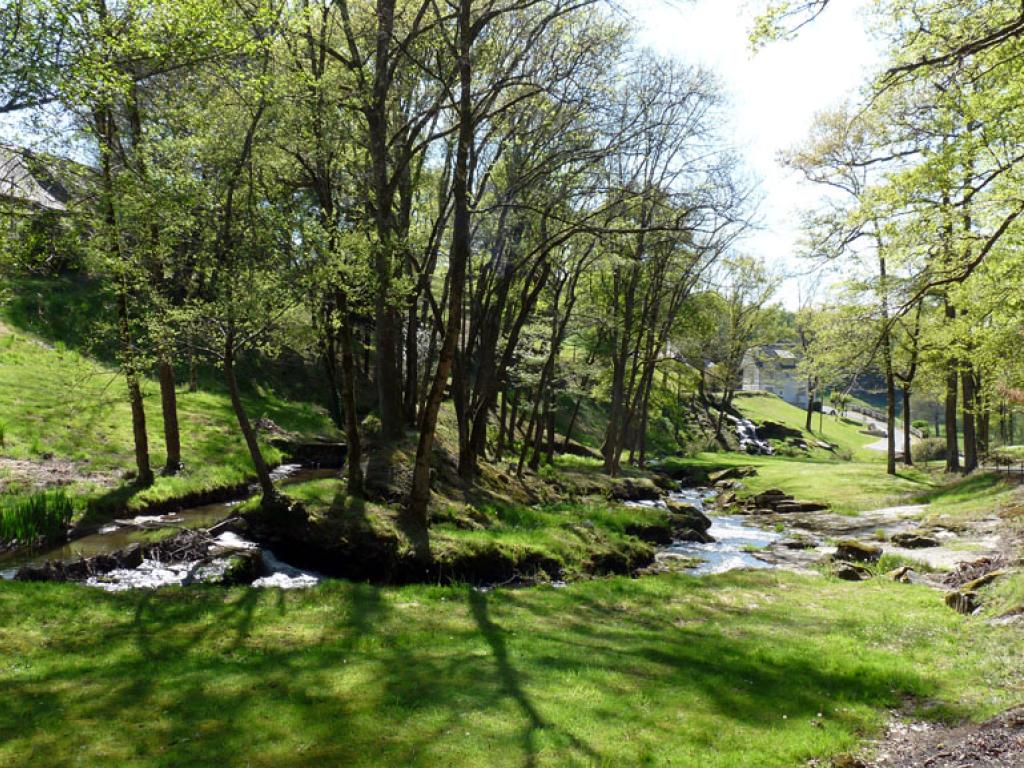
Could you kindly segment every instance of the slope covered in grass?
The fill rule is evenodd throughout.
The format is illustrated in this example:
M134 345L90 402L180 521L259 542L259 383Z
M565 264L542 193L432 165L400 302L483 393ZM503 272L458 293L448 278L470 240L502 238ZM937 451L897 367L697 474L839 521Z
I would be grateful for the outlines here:
M130 411L123 378L113 367L84 356L58 343L53 345L0 324L0 430L4 436L0 448L0 491L8 493L28 492L41 482L70 483L72 494L114 507L140 508L151 502L244 482L253 472L227 395L219 391L179 392L179 415L185 472L176 477L158 477L151 489L135 490L124 472L134 466ZM304 434L332 434L333 428L322 409L308 404L286 401L266 391L245 398L251 418L268 417L285 429ZM144 387L152 466L160 468L165 459L158 385L147 380ZM280 460L280 452L266 445L268 460Z
M769 573L744 573L699 580L681 576L600 580L571 586L485 593L457 587L380 588L334 581L301 593L212 588L109 595L78 586L11 584L0 587L0 642L7 652L0 673L0 764L14 768L33 765L213 766L234 765L458 766L675 765L721 768L804 766L808 759L845 751L882 726L889 708L926 701L935 715L982 717L1021 700L1023 637L1017 629L991 627L948 610L933 590L878 579L861 584Z
M736 395L734 406L748 418L757 423L773 421L799 431L812 445L815 441L823 440L837 447L838 451L860 461L882 460L884 456L878 452L866 449L867 445L877 441L878 437L862 434L863 426L832 416L815 414L812 420L812 431L808 432L804 429L806 421L806 411L786 402L776 395L768 393L741 392ZM814 448L813 455L825 459L828 453Z

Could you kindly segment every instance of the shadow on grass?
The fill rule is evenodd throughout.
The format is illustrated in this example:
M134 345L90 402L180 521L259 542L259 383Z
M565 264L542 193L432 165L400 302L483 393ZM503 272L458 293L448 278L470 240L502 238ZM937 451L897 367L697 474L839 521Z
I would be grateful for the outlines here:
M112 595L52 585L18 585L0 599L0 625L17 661L0 665L0 761L8 765L63 765L78 761L147 766L272 764L307 765L536 765L556 757L564 764L639 764L668 745L685 743L694 755L718 749L716 730L758 734L766 750L784 712L794 724L809 721L825 707L845 732L854 733L865 723L846 708L897 706L902 695L935 696L938 681L886 650L875 656L839 644L824 654L829 641L814 634L813 612L775 608L753 615L745 606L714 603L713 593L692 587L693 619L682 627L664 613L665 593L629 582L585 589L485 594L468 589L390 591L369 585L334 582L304 594L206 588ZM852 619L851 637L875 618ZM45 642L27 639L44 626Z
M924 492L917 497L918 503L938 503L947 502L954 503L997 495L1010 489L1015 486L996 473L988 472L976 472L964 478L959 478L937 488Z

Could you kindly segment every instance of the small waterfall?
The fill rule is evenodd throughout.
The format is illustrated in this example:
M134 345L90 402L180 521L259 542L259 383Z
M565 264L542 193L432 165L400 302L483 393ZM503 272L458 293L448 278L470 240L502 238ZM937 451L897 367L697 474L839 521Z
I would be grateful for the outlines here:
M774 450L769 442L758 437L756 425L748 419L728 415L729 420L733 423L738 438L740 450L749 454L768 455L773 455Z

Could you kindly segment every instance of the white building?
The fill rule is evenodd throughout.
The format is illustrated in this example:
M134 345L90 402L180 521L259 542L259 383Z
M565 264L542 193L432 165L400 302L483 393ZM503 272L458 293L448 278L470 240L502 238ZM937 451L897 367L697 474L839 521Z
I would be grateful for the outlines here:
M789 403L805 408L808 401L806 382L797 370L799 359L791 349L775 345L766 345L751 351L744 358L742 368L742 391L757 391L774 393Z

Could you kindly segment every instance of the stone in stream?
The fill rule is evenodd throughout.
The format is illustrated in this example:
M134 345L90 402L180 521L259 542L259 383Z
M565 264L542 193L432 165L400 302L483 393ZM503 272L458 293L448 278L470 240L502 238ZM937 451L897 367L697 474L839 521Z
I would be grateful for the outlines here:
M656 486L654 482L646 478L625 478L614 483L609 492L609 499L619 501L652 501L659 500L663 494L662 490Z
M753 500L756 505L762 507L772 507L777 504L784 501L791 501L795 498L780 489L768 489L754 496Z
M850 539L837 542L837 550L833 557L834 561L869 563L879 562L883 552L882 548L877 546Z
M808 501L784 500L774 504L774 511L779 514L800 513L806 513L824 511L829 510L829 505L825 503Z
M921 532L904 532L895 534L891 538L892 543L900 547L907 549L913 549L937 547L940 546L940 541Z
M686 529L706 531L712 526L712 521L702 510L691 504L670 499L666 503L668 509L672 514L672 521L674 526Z
M20 568L15 576L15 580L24 581L84 581L91 577L102 575L118 569L130 569L138 567L144 559L144 553L141 545L136 543L111 554L103 554L71 561L47 561L41 564L29 564Z

